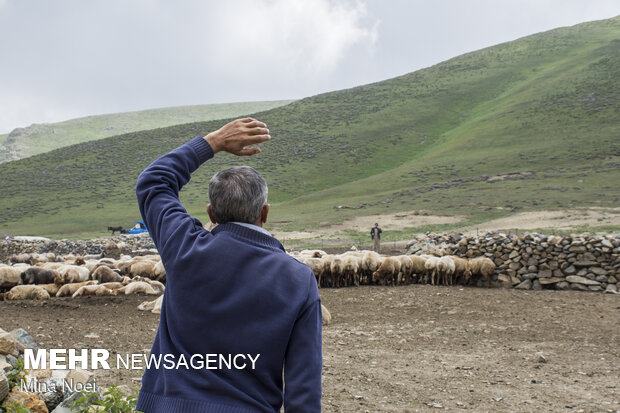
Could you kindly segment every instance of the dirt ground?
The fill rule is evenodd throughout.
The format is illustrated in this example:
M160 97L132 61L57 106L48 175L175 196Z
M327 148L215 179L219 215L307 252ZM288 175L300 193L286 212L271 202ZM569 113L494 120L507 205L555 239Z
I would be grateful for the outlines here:
M534 211L518 213L511 216L490 221L474 226L461 228L457 230L467 235L474 235L479 230L481 233L495 231L504 231L517 229L521 231L525 230L541 228L546 228L562 230L585 226L620 225L620 208L577 208L575 209L569 209L549 211Z
M324 327L323 407L325 412L382 412L453 411L467 410L479 412L577 411L592 412L620 410L620 295L566 291L529 291L410 285L397 287L370 286L354 288L320 290L324 302L333 315L333 323ZM0 327L6 330L22 327L29 331L43 348L106 348L112 353L124 354L149 351L158 323L158 315L136 310L137 305L148 298L143 296L118 297L100 297L60 298L45 302L0 302ZM139 385L140 370L97 370L97 385L119 384Z

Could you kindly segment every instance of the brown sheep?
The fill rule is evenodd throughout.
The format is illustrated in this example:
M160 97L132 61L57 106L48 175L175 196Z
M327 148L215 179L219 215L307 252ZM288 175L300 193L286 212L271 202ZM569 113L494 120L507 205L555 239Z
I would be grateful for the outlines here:
M421 277L425 274L426 270L425 266L426 258L422 256L412 255L410 257L412 264L411 272L412 278L416 278L417 275L417 281L419 282L421 281Z
M35 285L19 285L12 288L5 296L6 300L21 300L32 299L43 300L50 299L49 293L44 289L39 286Z
M115 282L123 282L124 277L119 274L108 267L104 265L100 265L102 266L97 267L92 274L92 279L99 281L100 283Z
M133 275L143 276L151 279L155 279L155 262L147 260L138 260L131 265L130 269L130 273Z
M391 282L392 286L399 284L398 283L398 275L400 271L401 266L400 259L393 257L386 257L381 264L375 273L373 273L373 282L380 280L383 284L386 280Z
M121 282L106 282L102 284L101 285L111 290L116 290L121 288L126 284L124 284Z
M469 263L472 275L483 276L487 281L487 288L491 287L491 280L495 270L496 266L493 261L486 257L478 257L469 260Z
M456 283L460 277L462 281L460 282L465 283L465 281L470 279L472 275L471 270L469 263L467 259L455 256L450 256L455 264L455 270L454 274L455 282Z
M86 264L86 262L83 257L79 256L81 257L76 257L73 263L73 265L80 266L82 266Z
M56 271L50 269L33 266L24 271L21 275L22 283L26 285L29 284L46 284L54 282L55 279L58 274Z
M51 283L47 284L40 284L39 286L47 291L50 295L51 296L55 296L59 290L60 288L60 286L58 284L54 283Z

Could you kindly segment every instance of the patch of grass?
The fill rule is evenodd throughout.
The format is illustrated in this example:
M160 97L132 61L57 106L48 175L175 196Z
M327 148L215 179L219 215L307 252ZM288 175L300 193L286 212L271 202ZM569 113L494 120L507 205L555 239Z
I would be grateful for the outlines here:
M555 235L568 236L572 234L581 234L585 233L596 234L620 234L620 225L600 225L602 226L594 225L591 226L587 225L581 225L566 229L548 228L539 228L535 229L527 230L527 232L536 232L551 235Z
M468 222L480 222L524 211L580 207L616 207L620 202L620 151L618 113L620 66L620 17L553 30L470 53L416 72L385 81L311 97L254 115L268 124L273 139L262 146L262 154L246 159L220 153L197 171L189 185L181 191L181 198L188 211L206 223L207 181L218 170L232 165L249 164L263 173L269 185L270 219L266 229L277 227L286 231L314 230L320 226L340 223L355 216L419 210L435 214L464 216ZM137 176L152 160L196 136L206 134L228 121L224 119L130 133L67 147L33 157L0 165L0 232L67 237L103 235L108 224L130 226L139 216L134 192ZM338 204L360 208L337 209Z

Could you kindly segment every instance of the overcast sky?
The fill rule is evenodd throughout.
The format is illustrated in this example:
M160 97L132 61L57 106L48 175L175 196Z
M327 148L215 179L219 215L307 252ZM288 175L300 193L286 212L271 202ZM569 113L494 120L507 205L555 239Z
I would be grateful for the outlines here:
M616 0L216 0L0 0L0 133L35 123L52 122L88 115L181 105L299 98L385 79L426 67L460 54L556 27L620 15L620 2Z

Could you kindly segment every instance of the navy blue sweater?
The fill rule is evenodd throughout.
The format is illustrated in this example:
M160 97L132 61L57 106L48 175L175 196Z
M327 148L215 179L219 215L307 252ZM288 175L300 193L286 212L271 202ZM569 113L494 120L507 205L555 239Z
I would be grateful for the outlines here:
M146 367L136 410L148 413L226 413L279 412L283 403L286 413L307 412L320 412L322 354L320 298L315 277L309 268L286 254L281 243L272 237L247 227L232 223L219 224L210 232L204 229L200 221L188 214L178 199L179 190L190 180L190 174L213 155L213 150L203 137L197 138L159 158L143 171L138 180L136 191L141 214L165 266L167 282L158 330L149 356L168 356L168 367L175 366L180 368ZM238 368L224 364L217 368L218 364L210 362L239 354L238 364ZM195 355L195 363L188 368L178 362L183 358L187 361ZM250 361L258 355L254 367Z

